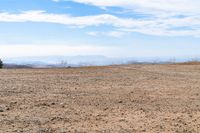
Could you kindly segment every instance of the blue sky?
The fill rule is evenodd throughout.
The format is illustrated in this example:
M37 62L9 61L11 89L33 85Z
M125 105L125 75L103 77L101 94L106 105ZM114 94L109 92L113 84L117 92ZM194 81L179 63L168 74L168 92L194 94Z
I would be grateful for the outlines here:
M0 0L0 58L27 56L39 56L60 55L64 56L85 55L102 55L112 57L149 57L162 58L166 57L173 58L171 57L178 58L182 57L187 58L193 58L200 57L200 0Z

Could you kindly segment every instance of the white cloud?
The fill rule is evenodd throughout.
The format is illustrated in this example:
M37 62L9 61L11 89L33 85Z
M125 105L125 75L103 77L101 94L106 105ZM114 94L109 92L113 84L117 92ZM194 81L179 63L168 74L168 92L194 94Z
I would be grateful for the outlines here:
M105 36L118 38L122 37L128 33L128 31L125 32L124 30L124 32L120 31L113 31L103 32L93 31L91 32L87 32L88 35L93 36Z
M67 14L57 14L49 13L42 11L25 11L27 12L17 13L15 14L11 13L1 12L0 15L0 22L41 22L54 23L72 26L77 27L98 26L105 25L109 25L118 30L117 32L105 33L109 36L116 36L114 37L120 36L124 34L124 32L137 32L145 34L153 35L166 36L192 36L199 37L200 35L200 15L192 15L184 17L176 18L178 17L168 17L164 19L159 17L157 18L142 19L140 18L122 18L112 15L108 14L104 14L89 16L79 16L77 17L71 16Z
M188 13L192 13L196 14L200 12L200 1L198 0L69 0L72 1L80 3L88 4L101 7L121 7L125 9L129 9L131 10L138 11L146 13L154 13L156 14L163 13L163 12L168 14L171 13L179 13L183 14Z
M61 1L59 0L53 0L51 1L57 2Z
M113 37L117 37L118 38L123 36L127 33L119 31L118 31L113 31L106 33L105 31L104 33L105 35Z
M98 32L92 31L91 32L87 32L88 35L93 36L97 36L98 34Z
M87 26L97 26L103 24L112 24L117 26L118 25L123 25L124 22L118 18L114 16L107 14L98 15L94 16L88 16L74 17L69 15L59 14L55 14L47 13L43 11L28 11L17 14L3 13L0 13L0 21L7 22L46 22L53 23L64 24L68 25L84 27ZM115 21L121 22L119 24L115 24L114 20Z

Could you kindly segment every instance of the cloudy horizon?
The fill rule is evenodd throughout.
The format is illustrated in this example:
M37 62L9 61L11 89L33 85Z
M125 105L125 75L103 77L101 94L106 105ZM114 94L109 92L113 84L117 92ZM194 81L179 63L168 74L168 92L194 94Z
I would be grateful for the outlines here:
M101 55L111 57L173 57L177 58L182 57L187 58L200 57L199 49L200 51L200 2L197 0L109 0L111 1L103 0L23 0L19 1L15 0L2 0L0 6L0 26L1 30L0 35L0 58L5 58L27 56L49 56L56 55L65 56L88 55Z

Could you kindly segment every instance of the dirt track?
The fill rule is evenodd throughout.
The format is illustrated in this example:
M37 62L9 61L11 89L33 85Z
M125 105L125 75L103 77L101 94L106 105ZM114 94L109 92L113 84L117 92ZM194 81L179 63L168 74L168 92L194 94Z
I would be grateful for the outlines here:
M84 132L99 133L140 133L144 132L151 133L173 132L180 133L200 133L200 65L128 65L126 66L90 67L89 68L61 69L36 69L0 70L0 133L10 132L39 133L62 133L75 132L80 133Z

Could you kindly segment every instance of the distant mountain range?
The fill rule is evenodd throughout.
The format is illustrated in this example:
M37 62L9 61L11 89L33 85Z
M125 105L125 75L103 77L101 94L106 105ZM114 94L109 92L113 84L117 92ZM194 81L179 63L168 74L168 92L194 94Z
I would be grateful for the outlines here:
M106 65L125 64L144 63L162 63L177 62L181 62L186 61L185 59L181 59L181 58L175 60L174 58L162 58L162 60L158 58L153 57L143 58L135 58L131 57L123 58L115 58L107 57L99 55L90 55L84 56L78 55L80 56L53 56L33 57L25 57L7 58L3 60L7 67L12 68L12 67L25 68L29 67L30 68L43 68L50 67L48 68L55 67L71 67L90 66L102 66Z
M35 57L26 57L10 58L4 59L4 63L7 64L21 65L35 67L65 67L72 66L70 67L87 66L99 66L117 64L122 64L129 63L127 62L131 59L113 58L109 58L109 57L94 55L96 56L53 56Z

